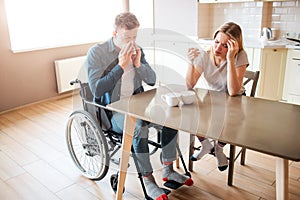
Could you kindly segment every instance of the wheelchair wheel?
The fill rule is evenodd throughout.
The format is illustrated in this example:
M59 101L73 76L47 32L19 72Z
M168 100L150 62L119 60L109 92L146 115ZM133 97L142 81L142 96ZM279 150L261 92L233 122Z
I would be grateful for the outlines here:
M90 179L95 180L101 180L107 173L109 166L109 157L107 141L98 123L91 114L85 111L74 111L70 116L67 122L66 131L66 139L68 150L74 163L84 176Z

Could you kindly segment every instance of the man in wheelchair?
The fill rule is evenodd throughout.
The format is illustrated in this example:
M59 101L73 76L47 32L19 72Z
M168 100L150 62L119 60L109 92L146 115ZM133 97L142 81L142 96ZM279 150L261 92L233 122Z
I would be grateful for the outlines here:
M103 105L120 100L121 98L130 96L144 91L142 81L151 86L155 85L156 79L156 74L145 59L145 56L142 50L135 42L139 26L138 19L131 13L127 12L117 15L115 19L113 37L109 40L101 44L94 45L88 52L86 66L88 73L89 85L94 97L95 102ZM147 193L152 199L164 200L169 198L157 184L152 174L153 170L150 162L148 144L148 123L141 120L137 120L134 135L133 144L133 148L137 158L139 167L143 176L143 180L145 184ZM176 158L176 153L177 131L163 126L162 133L162 156L163 166L162 177L164 181L173 181L190 186L193 185L193 180L189 177L178 173L173 170L173 162ZM112 112L110 117L113 132L123 133L124 115L120 113Z

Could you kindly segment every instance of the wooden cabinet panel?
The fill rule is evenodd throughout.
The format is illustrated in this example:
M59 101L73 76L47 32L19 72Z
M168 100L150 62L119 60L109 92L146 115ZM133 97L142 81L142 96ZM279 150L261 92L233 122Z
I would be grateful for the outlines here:
M259 97L268 99L273 100L281 100L284 80L286 61L287 50L285 49L264 49L262 50L261 61L261 66L260 85L258 95Z
M287 101L288 103L292 103L299 104L300 106L300 81L299 77L300 73L300 50L296 49L289 49L287 55L287 59L286 66L284 83L283 96L283 100Z
M248 2L261 1L259 0L201 0L198 2L203 3L224 3L239 2Z
M241 2L239 3L244 2L253 2L255 1L255 2L259 1L257 2L261 1L264 2L279 1L289 1L291 0L201 0L198 2L203 3L230 3L237 2L237 3Z
M170 30L184 35L193 36L197 37L198 35L197 31L198 23L198 4L197 0L159 0L154 0L154 28L157 29Z
M259 48L245 48L245 50L247 54L249 62L249 66L248 66L247 70L254 71L260 71L260 65L261 49Z
M236 3L241 2L266 2L281 1L291 1L289 0L201 0L198 2L203 3L227 3L238 2Z

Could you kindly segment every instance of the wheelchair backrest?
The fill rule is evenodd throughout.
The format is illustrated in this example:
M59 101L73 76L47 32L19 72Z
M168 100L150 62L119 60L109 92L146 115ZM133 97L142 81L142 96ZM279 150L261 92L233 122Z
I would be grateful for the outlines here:
M82 99L87 101L89 102L93 102L93 96L88 84L89 83L81 83L80 95Z
M111 123L108 114L109 111L93 104L93 95L91 91L88 83L81 83L80 95L83 100L83 104L84 110L88 112L94 116L96 118L100 125L103 130L109 130L111 127Z

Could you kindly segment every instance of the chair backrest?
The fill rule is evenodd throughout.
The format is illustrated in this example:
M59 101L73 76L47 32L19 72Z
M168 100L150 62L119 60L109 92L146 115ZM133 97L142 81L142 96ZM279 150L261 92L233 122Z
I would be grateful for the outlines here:
M251 81L253 81L252 84L250 96L252 97L256 96L255 95L256 90L259 77L260 72L258 71L254 71L256 72L246 70L244 77L245 78L247 79L243 82L243 84L244 86L250 82Z
M81 83L80 88L81 86L80 90L80 94L81 98L87 101L92 102L93 100L93 96L88 84L89 83Z
M105 130L109 130L111 127L110 119L109 118L106 110L102 108L96 106L92 104L86 103L89 102L93 102L93 95L91 91L88 83L81 83L80 86L81 86L80 91L80 95L83 100L84 108L85 110L91 114L96 117L99 122L102 129Z

